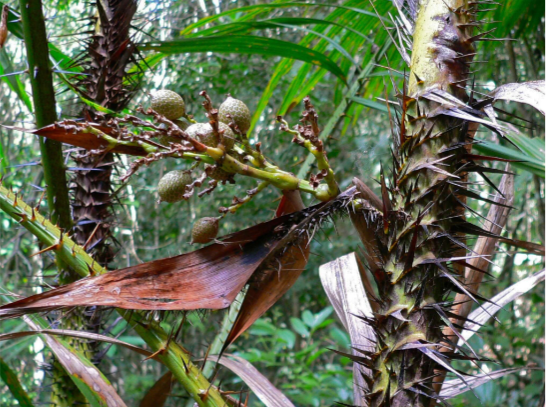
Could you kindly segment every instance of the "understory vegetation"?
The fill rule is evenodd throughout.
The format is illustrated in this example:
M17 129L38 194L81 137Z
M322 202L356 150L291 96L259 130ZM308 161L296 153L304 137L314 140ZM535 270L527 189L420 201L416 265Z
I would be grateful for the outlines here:
M545 182L545 7L534 0L489 1L439 0L339 0L330 2L238 1L0 0L0 286L0 406L243 406L435 406L544 406L545 346ZM225 110L234 97L250 109Z

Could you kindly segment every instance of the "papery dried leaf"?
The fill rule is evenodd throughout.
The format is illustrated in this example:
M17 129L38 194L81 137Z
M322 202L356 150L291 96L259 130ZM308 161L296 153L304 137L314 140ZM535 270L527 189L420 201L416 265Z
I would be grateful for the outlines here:
M490 302L470 313L468 318L470 321L465 324L462 335L467 340L473 336L480 328L484 324L496 313L504 306L530 290L540 282L545 280L545 270L543 270L512 285L500 293L491 298Z
M61 340L45 334L43 338L47 345L55 355L58 360L79 389L93 406L118 407L125 407L125 404L108 380L91 362L81 355L69 345ZM40 330L40 327L29 318L24 317L26 323L34 330Z
M151 387L140 402L139 407L163 407L169 396L171 392L173 375L169 370Z
M13 317L32 312L38 312L73 306L103 305L129 309L172 310L207 308L212 309L220 309L228 306L256 269L275 246L282 236L271 232L276 227L287 221L287 216L254 226L226 237L222 242L213 244L193 252L173 257L145 263L94 277L89 277L70 284L5 305L0 308L0 317Z
M144 148L138 145L129 145L119 144L109 147L108 142L94 134L85 131L81 129L74 131L69 130L56 124L53 124L42 128L33 130L17 127L4 126L7 128L31 134L35 134L48 139L57 141L78 147L84 148L88 150L105 149L113 153L120 153L137 156L144 156L148 154ZM90 122L91 126L98 129L107 134L112 130L108 128Z
M508 245L520 248L525 250L529 253L533 253L538 255L545 256L545 246L536 243L525 241L519 240L502 237L497 240Z
M237 317L225 342L224 349L233 342L261 316L276 303L279 298L295 283L303 271L307 263L309 255L308 239L305 239L297 245L290 248L278 260L275 268L268 268L259 272L260 274L250 285ZM277 216L288 214L305 209L299 191L285 191L277 212Z
M268 407L294 407L294 404L279 390L248 361L238 356L226 354L217 361L222 365L228 368L242 379L262 402ZM218 358L218 355L214 355L209 358Z
M498 193L494 199L495 202L504 203L507 207L492 205L487 216L489 223L485 226L489 227L489 231L496 234L500 234L505 226L510 212L510 207L513 203L514 195L514 176L507 174L502 177L499 188L501 193ZM477 292L482 281L484 274L477 270L488 270L488 258L494 253L498 239L491 237L479 237L473 249L473 252L484 257L477 257L468 260L472 267L467 268L465 272L465 282L471 290ZM459 305L455 307L454 312L461 316L467 317L471 311L472 303L466 295L457 293L454 302ZM444 331L449 335L451 333Z
M498 100L507 100L530 105L539 111L545 116L545 101L546 99L545 90L546 85L544 80L540 80L538 81L532 81L521 83L512 83L504 84L488 94L493 98L492 104L493 103Z
M445 382L439 396L440 398L445 400L450 399L488 382L495 379L503 377L509 374L518 372L527 369L525 368L511 368L507 369L503 369L488 373L478 374L468 378L464 382L460 379L449 380Z
M362 283L360 272L355 252L320 266L319 272L320 278L325 291L338 316L350 335L353 355L358 355L360 351L375 352L376 338L374 329L357 316L373 318L373 312ZM363 377L371 377L371 370L355 362L353 367L354 397L354 402L358 407L367 405L365 400L361 393L369 388Z
M8 20L9 8L6 4L2 7L2 11L0 19L0 49L3 48L5 42L7 38L8 32L7 24Z

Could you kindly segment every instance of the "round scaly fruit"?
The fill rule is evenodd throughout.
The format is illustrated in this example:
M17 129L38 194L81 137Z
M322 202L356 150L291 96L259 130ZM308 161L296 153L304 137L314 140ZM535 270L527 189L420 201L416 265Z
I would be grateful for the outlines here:
M165 174L160 180L157 187L159 196L161 201L172 203L181 201L185 192L186 186L192 183L192 179L189 172L181 170L174 170L176 171L171 171Z
M209 173L209 177L217 181L227 181L231 179L231 178L234 174L228 172L221 168L216 167Z
M211 217L205 217L199 219L194 223L192 231L192 244L197 243L208 243L216 237L218 233L219 227L219 218Z
M217 141L213 131L212 126L208 123L196 123L188 127L186 131L190 137L196 138L201 142L207 146L212 147L217 147ZM235 136L233 132L227 124L219 122L219 130L224 132L223 134L226 151L229 151L233 149L235 142Z
M168 90L159 90L154 93L152 99L151 104L151 108L168 119L171 120L175 120L185 115L185 104L181 96L175 92Z
M219 120L225 124L229 124L233 120L238 126L242 133L246 133L250 129L251 115L249 109L244 102L241 101L230 96L220 105L218 113ZM227 116L230 115L231 119Z
M189 143L179 138L173 136L163 135L162 135L158 137L158 142L163 145L168 146L169 146L169 143L187 144ZM190 125L186 122L181 120L173 120L173 123L178 126L182 131L186 130L189 126Z

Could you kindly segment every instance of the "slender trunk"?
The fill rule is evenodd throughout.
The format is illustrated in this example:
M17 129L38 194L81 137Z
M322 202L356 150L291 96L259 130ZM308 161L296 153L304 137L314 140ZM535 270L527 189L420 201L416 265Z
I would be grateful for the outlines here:
M55 95L53 84L52 69L50 64L46 29L41 0L20 0L21 15L33 96L35 117L37 127L43 127L53 123L57 120ZM45 180L47 187L47 197L51 220L67 232L71 229L72 222L62 147L59 142L48 140L40 138L40 146ZM53 363L53 379L51 401L56 406L72 406L79 403L86 403L86 400L56 359ZM57 258L57 264L60 270L59 281L62 284L73 281L75 274Z
M37 127L43 127L53 123L57 120L55 95L53 85L52 70L49 58L48 44L44 16L42 10L41 0L21 0L20 4L24 38L27 52L28 67L33 97L35 118ZM51 218L54 223L58 223L61 228L68 230L72 224L66 179L66 175L61 144L56 141L40 138L40 145L45 182L47 186L47 199Z

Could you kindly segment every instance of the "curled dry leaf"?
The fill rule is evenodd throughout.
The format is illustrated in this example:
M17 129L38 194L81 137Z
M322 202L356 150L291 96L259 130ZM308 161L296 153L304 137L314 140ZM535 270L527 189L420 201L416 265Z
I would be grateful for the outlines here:
M474 247L474 253L481 256L468 260L470 266L465 269L465 282L472 291L478 292L480 285L485 274L482 270L487 271L490 259L496 248L497 238L493 237L479 237ZM487 216L489 231L496 234L500 234L505 226L510 212L509 206L513 205L514 193L514 176L511 174L505 174L501 179L499 187L500 192L495 196L494 201L504 204L508 206L491 205L489 212ZM454 312L462 317L466 318L470 313L473 303L467 295L463 294L457 294L454 301L458 305L454 307ZM450 327L446 327L444 332L450 337L455 336ZM510 168L506 165L506 171Z
M0 49L3 47L7 38L8 32L7 22L8 20L8 13L9 9L7 5L2 6L2 11L0 19Z
M126 407L126 405L117 393L109 381L91 362L81 355L69 345L60 339L55 338L49 335L44 335L43 338L47 345L55 355L69 376L84 395L93 407L97 406L114 407ZM41 330L39 326L29 318L25 316L25 321L34 331Z
M543 270L514 284L490 299L488 303L477 309L469 314L468 320L465 324L462 334L463 338L467 340L473 336L480 328L485 323L491 318L504 306L530 290L545 279L545 270Z
M509 368L487 373L479 374L465 379L465 382L458 378L451 380L445 382L442 390L439 395L439 398L445 400L450 399L488 382L495 379L500 378L509 374L518 372L526 368Z
M284 253L282 257L278 259L278 268L265 268L255 280L250 282L248 290L240 310L229 334L225 341L224 349L232 343L276 302L296 281L306 266L309 255L308 239L304 239L300 244L292 247ZM304 206L299 191L285 191L276 213L277 217L302 210Z
M163 407L171 391L173 375L169 370L151 387L140 402L139 407Z
M201 308L220 309L228 306L263 260L283 237L283 233L273 233L274 229L288 219L284 217L260 224L233 234L219 242L193 252L113 271L99 276L85 278L76 282L39 294L28 297L0 307L0 317L16 317L27 313L47 311L65 307L96 305L111 306L128 309L171 310L189 310Z
M117 144L110 148L107 142L96 135L79 129L71 131L64 126L60 126L56 124L53 124L42 128L33 130L24 128L5 126L6 128L32 134L35 134L48 139L75 146L84 148L87 150L108 149L108 151L115 153L119 153L136 156L145 156L149 153L141 146L128 144ZM110 136L112 129L93 123L89 125Z
M521 83L511 83L505 84L497 88L489 94L493 99L492 104L499 100L505 100L528 104L535 108L545 116L546 113L545 108L546 107L545 100L545 87L546 85L544 80L539 80L537 81L532 81Z
M337 314L350 335L353 355L357 356L362 355L362 351L369 352L375 352L375 336L374 329L359 317L373 318L373 312L364 289L357 259L354 252L320 266L319 271L321 282L327 295ZM363 406L365 402L362 396L362 391L368 389L368 385L363 378L372 376L372 371L359 364L354 362L353 372L354 390L354 403L358 406Z
M221 357L217 355L211 356L209 358L219 358L217 362L228 368L242 379L263 403L268 407L295 407L293 403L279 390L248 361L238 356L227 354Z
M322 222L335 212L345 209L355 193L355 188L350 188L335 199L252 227L227 236L220 241L196 251L178 256L145 263L93 277L89 277L61 287L7 304L0 307L0 318L16 317L27 314L77 306L103 305L127 309L168 310L220 309L228 307L255 271L263 271L275 264L295 247L299 247L310 229L316 230ZM297 268L294 264L286 263L286 267Z

